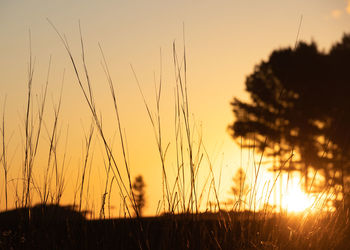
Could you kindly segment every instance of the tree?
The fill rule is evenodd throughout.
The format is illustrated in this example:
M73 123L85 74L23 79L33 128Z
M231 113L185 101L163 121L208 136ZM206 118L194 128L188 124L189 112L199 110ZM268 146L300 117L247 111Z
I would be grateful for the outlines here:
M312 168L322 173L326 177L325 185L341 185L343 193L345 192L345 183L350 174L350 135L348 131L350 124L350 116L344 115L350 108L350 98L343 93L350 93L350 76L348 72L348 66L350 62L350 35L345 34L340 42L333 45L328 53L319 50L315 42L307 43L301 41L295 49L287 48L279 49L272 52L267 61L263 61L254 68L254 72L246 78L246 89L250 95L250 102L244 102L236 98L231 103L236 120L229 128L232 136L240 144L239 138L253 139L258 149L275 158L277 166L273 166L273 170L300 171L304 177L305 190L309 191L310 187L308 180L308 170ZM289 169L284 164L285 160L289 158L292 151L299 157Z
M241 208L245 209L244 204L246 201L247 196L249 191L249 188L246 182L246 175L245 171L241 168L239 168L236 172L232 180L233 181L233 185L231 188L231 193L233 194L235 206L238 206L238 210L242 209ZM243 204L243 208L242 206Z
M141 217L143 212L143 208L144 208L146 204L145 195L145 184L142 176L140 175L136 177L135 178L132 187L133 196L135 200L135 212L136 216L140 216Z
M230 129L234 138L241 136L248 138L254 138L259 149L266 152L268 156L273 156L278 158L280 168L286 157L285 153L298 146L305 162L305 169L308 166L312 156L311 152L315 151L313 147L314 146L313 139L318 133L316 125L309 119L304 118L309 115L311 119L316 115L314 110L311 110L313 106L306 103L307 99L302 97L307 95L306 92L313 92L305 88L306 85L311 89L311 85L315 85L316 80L311 77L316 70L315 67L321 60L315 43L309 44L301 43L295 51L289 48L274 51L267 62L263 62L255 67L254 73L247 77L246 82L246 90L250 93L251 97L252 103L245 103L235 98L231 104L234 112L237 119Z

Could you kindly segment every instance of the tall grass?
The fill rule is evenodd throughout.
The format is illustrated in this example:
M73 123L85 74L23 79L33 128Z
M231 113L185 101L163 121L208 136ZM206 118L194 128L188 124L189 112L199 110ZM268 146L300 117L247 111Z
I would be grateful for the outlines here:
M1 138L2 150L0 160L0 164L1 162L4 173L4 179L5 199L5 208L7 211L8 207L8 173L10 166L8 163L8 158L7 151L8 143L6 139L7 134L5 126L5 113L6 101L6 97L3 105L2 118L2 120L0 130L1 134Z
M81 29L79 27L81 40L80 39L81 47L81 51L83 68L83 72L81 73L78 68L75 58L74 58L67 41L60 33L52 23L48 20L56 32L65 48L71 61L75 74L78 84L81 90L92 115L94 122L104 146L106 154L108 159L111 159L112 167L112 171L119 189L119 191L123 197L126 196L131 203L135 209L135 200L131 192L132 188L130 173L128 163L125 152L126 152L124 138L122 132L121 124L119 114L118 106L114 87L113 82L110 76L108 66L101 48L101 52L103 57L103 63L102 65L105 71L113 101L119 133L120 133L120 142L122 147L124 163L124 166L127 173L127 185L122 177L120 167L112 151L110 143L109 144L102 126L102 121L98 114L92 89L92 85L90 79L85 58L85 51L83 38L81 33ZM85 78L85 83L83 79L83 78Z
M27 207L31 206L31 187L33 184L33 173L34 163L37 155L39 143L41 135L43 122L43 117L46 105L47 88L49 83L49 78L51 62L50 58L47 76L47 80L41 97L38 101L38 109L36 114L34 114L33 106L32 102L33 102L32 90L33 86L34 66L35 63L32 57L31 46L31 36L29 32L29 39L30 49L28 68L27 97L25 121L24 127L25 133L24 157L23 168L23 189L21 197L21 204L23 207ZM33 116L37 116L36 118Z

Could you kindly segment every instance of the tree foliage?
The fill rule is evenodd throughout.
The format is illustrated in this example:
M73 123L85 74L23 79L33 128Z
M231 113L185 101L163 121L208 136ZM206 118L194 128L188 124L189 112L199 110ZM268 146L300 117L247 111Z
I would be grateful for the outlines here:
M324 184L333 186L340 185L344 192L346 179L350 176L350 118L347 114L350 110L350 76L349 72L350 58L350 34L344 34L343 38L332 46L328 52L320 50L315 42L308 43L300 42L295 49L285 48L274 50L267 60L256 65L252 74L247 77L245 82L246 88L250 95L250 99L247 103L235 97L231 104L235 117L234 123L229 126L229 130L234 139L240 143L240 138L253 139L259 150L266 152L270 156L279 158L279 167L282 167L282 162L287 159L292 151L298 155L298 159L290 170L301 171L305 178L305 189L309 188L307 182L308 170L312 168L323 174L326 180Z

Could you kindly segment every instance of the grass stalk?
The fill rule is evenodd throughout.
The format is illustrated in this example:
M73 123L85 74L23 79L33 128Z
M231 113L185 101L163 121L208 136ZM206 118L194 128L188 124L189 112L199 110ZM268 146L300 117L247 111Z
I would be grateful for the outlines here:
M2 115L2 120L0 130L2 139L1 140L2 146L2 150L0 159L0 163L2 163L2 165L4 172L4 180L5 198L5 205L6 211L8 208L8 173L10 166L8 165L7 148L6 138L5 119L5 112L6 102L6 98L5 98Z

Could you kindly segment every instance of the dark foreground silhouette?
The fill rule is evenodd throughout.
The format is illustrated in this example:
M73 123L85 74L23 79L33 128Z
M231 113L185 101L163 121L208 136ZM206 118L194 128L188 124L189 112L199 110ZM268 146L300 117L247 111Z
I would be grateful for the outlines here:
M195 215L165 215L157 217L125 219L86 220L83 213L79 213L71 207L62 207L55 205L38 205L30 209L18 209L0 213L0 249L7 249L349 249L349 230L345 220L325 217L322 221L315 219L302 219L302 216L293 218L274 215L267 216L263 214L246 212L238 213L229 212L215 213L206 213Z

